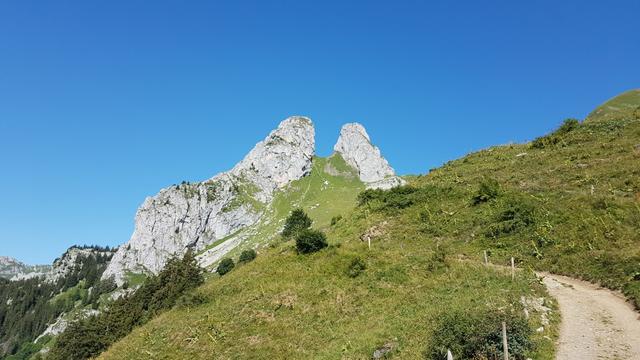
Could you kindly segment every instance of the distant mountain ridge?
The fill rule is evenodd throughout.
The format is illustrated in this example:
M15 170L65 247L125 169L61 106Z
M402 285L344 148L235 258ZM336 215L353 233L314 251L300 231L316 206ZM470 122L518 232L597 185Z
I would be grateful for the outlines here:
M42 348L48 348L50 339L64 330L70 321L95 314L100 305L107 301L116 287L112 280L99 280L115 250L106 247L94 246L72 246L50 265L30 266L6 256L0 257L0 267L5 275L0 280L0 358L19 351L30 354Z
M0 277L6 279L21 278L41 275L51 269L51 265L29 265L22 262L14 258L6 256L0 256Z

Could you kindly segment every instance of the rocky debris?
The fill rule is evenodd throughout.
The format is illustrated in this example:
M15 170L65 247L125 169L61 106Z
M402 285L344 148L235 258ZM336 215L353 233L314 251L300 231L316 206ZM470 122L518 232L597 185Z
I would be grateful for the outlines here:
M381 154L379 148L373 145L365 129L361 124L355 123L344 124L341 130L339 138L334 147L334 151L340 154L348 164L357 170L360 180L364 182L368 188L375 188L388 189L397 186L404 185L405 181L397 176L387 161Z
M397 348L397 342L395 341L391 341L386 343L381 347L375 350L372 356L372 358L377 360L385 358L386 356Z
M10 257L4 256L0 256L0 278L4 278L14 280L21 280L44 275L50 268L50 266L44 265L28 265Z
M384 235L385 231L386 226L387 228L388 222L384 221L379 224L375 225L368 229L360 236L360 240L363 241L367 242L372 240L380 236Z
M305 117L294 116L285 120L261 142L256 145L232 170L219 174L208 180L197 184L184 183L161 190L159 194L146 199L136 214L135 229L129 242L120 248L103 274L103 278L113 276L119 286L124 282L126 272L159 273L171 256L181 256L189 249L199 252L204 250L211 244L258 222L265 207L273 197L273 192L306 175L310 172L315 151L315 132L311 120ZM203 266L211 265L242 241L233 237L198 257Z
M519 302L523 305L526 315L527 313L527 318L530 311L534 311L540 315L542 325L547 326L549 325L548 313L551 312L551 309L545 305L545 299L542 297L526 297L522 296Z

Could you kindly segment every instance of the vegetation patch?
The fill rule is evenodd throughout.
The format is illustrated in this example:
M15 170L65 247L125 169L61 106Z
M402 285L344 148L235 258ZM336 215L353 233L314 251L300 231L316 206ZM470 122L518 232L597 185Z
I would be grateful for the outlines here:
M290 238L295 237L303 231L311 227L312 223L311 219L302 209L298 208L299 209L294 209L286 220L284 228L282 232L282 236L286 239Z
M240 255L239 259L239 263L247 263L254 260L257 256L257 255L256 251L252 249L247 249L249 250L244 250Z
M235 266L233 259L229 258L225 258L220 261L220 262L217 267L216 272L221 276L223 276L231 271Z
M575 119L566 119L563 123L557 130L550 134L540 137L536 138L531 144L531 148L542 149L557 146L568 146L567 142L569 139L567 136L569 133L579 128L580 124L579 120Z
M514 311L489 310L482 308L478 309L468 309L443 313L428 344L425 353L426 359L445 359L450 349L455 359L501 359L503 354L502 321L506 324L509 354L510 358L521 360L525 360L535 347L531 339L533 331L524 317L521 309Z
M357 277L361 274L366 270L366 265L365 261L361 258L359 257L355 257L349 264L346 273L349 277L353 278Z
M299 233L296 237L296 248L299 254L307 254L311 253L316 252L328 246L326 235L322 232L318 230L310 229L305 229Z

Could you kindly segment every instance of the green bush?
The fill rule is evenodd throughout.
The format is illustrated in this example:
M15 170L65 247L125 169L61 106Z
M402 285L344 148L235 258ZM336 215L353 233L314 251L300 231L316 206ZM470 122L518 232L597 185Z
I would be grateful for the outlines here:
M560 138L553 136L542 136L544 137L539 137L533 140L531 144L531 148L541 149L548 148L546 147L551 147L559 143L560 139Z
M374 189L368 189L360 193L357 198L359 206L368 205L375 205L375 210L395 210L408 208L416 203L416 196L421 190L412 186L400 186L388 190Z
M487 236L495 238L515 233L528 227L535 223L535 206L528 199L523 196L510 196L501 205L501 209L497 215L494 223L490 225L486 233Z
M568 133L576 129L580 126L580 121L576 119L572 118L569 118L564 121L562 125L558 128L554 134L557 135L563 135Z
M331 226L335 226L341 219L342 221L342 217L341 215L337 215L337 216L332 217L331 222Z
M581 125L578 119L566 119L560 127L552 133L541 137L536 138L531 144L531 148L544 149L542 148L552 147L560 143L565 143L565 136L569 133L576 129Z
M243 250L239 258L239 263L245 263L249 262L253 260L257 257L257 255L256 251L252 249Z
M328 246L327 240L325 234L321 231L310 229L306 229L299 233L296 239L296 248L298 253L305 254L316 252Z
M384 195L384 190L378 189L368 189L358 194L357 199L359 207L360 206L366 205L374 201L375 200L379 200L381 201Z
M355 257L350 263L347 269L346 273L349 277L354 278L360 275L365 269L366 271L366 263L359 257Z
M217 268L216 271L220 276L222 276L226 274L232 270L235 266L235 265L234 261L230 258L226 258L222 259Z
M284 228L282 232L282 236L287 239L297 236L300 232L304 230L309 228L312 224L312 220L303 210L298 208L293 210L292 212L286 220Z
M512 313L503 313L496 310L485 310L469 309L462 311L454 311L446 312L442 315L425 352L425 359L445 359L448 348L452 352L454 359L502 359L503 350L502 341L502 321L506 323L510 358L518 360L526 359L526 354L534 348L531 339L532 331L527 321L523 316Z
M480 183L477 193L473 196L472 200L472 204L477 205L489 201L498 197L500 191L500 187L499 183L495 180L490 178L484 178Z

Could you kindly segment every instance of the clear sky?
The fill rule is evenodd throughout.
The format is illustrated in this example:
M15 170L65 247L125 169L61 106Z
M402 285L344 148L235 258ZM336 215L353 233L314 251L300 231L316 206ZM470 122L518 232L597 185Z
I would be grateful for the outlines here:
M231 167L285 117L296 114L310 116L316 124L318 155L329 155L342 123L356 121L365 124L373 140L400 174L421 173L468 152L496 144L525 141L553 129L566 117L583 118L594 106L623 91L640 87L640 36L638 30L639 1L260 1L52 1L8 0L0 3L0 253L32 263L48 263L73 244L116 245L127 241L133 229L134 212L144 198L173 183L202 180Z

